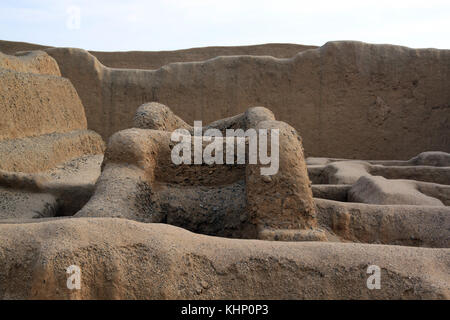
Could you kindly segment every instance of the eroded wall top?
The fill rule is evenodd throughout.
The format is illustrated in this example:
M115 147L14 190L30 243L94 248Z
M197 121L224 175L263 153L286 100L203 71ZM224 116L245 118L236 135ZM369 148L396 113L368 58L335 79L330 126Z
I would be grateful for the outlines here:
M304 50L289 58L277 58L265 55L241 55L226 56L216 47L213 52L221 57L202 61L171 63L154 70L123 69L106 67L94 56L87 51L78 49L52 48L45 50L57 61L63 75L72 81L85 107L89 128L99 132L106 139L115 132L132 126L132 118L137 107L146 102L156 101L167 105L189 123L202 119L205 123L240 113L252 106L264 106L272 109L277 118L290 124L298 130L302 137L307 156L321 156L364 159L407 159L421 152L433 150L450 151L450 50L416 49L391 45L377 45L351 41L329 42L320 48ZM270 46L261 46L257 54L262 54ZM144 60L136 56L136 64ZM161 56L174 54L161 52Z

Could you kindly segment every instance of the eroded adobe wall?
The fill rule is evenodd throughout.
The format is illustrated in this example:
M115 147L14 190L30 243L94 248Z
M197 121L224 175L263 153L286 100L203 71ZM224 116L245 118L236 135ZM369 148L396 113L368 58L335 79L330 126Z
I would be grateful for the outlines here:
M44 52L37 51L32 53L16 56L0 55L0 170L31 172L45 170L69 159L87 154L97 154L102 153L104 146L101 137L94 132L87 130L87 123L83 106L75 89L69 79L61 77L57 62Z
M8 55L13 55L17 52L22 51L29 51L42 50L47 48L51 48L48 46L36 44L24 42L10 41L4 40L0 40L0 51Z
M449 250L361 244L308 242L284 242L226 239L195 234L166 224L144 224L124 219L80 218L70 219L49 220L38 223L0 224L0 298L5 299L240 299L449 299L448 272ZM383 270L382 285L390 290L369 290L366 286L368 264L375 264ZM68 290L66 268L74 263L82 268L82 290Z
M98 132L105 138L117 131L131 126L133 114L138 106L149 101L157 101L167 105L189 123L195 120L201 120L205 123L242 112L250 106L263 105L273 110L277 118L294 126L302 136L307 156L325 156L366 159L407 159L425 150L450 151L450 50L417 49L388 45L378 45L347 41L328 43L322 47L301 52L289 59L257 56L240 56L218 57L208 61L170 64L156 70L139 70L107 68L86 51L78 49L53 48L46 51L58 61L62 74L73 82L85 106L89 127Z
M2 116L0 119L0 140L21 138L59 132L66 132L77 130L86 129L87 125L83 107L75 90L68 79L59 77L32 74L0 69L0 82L2 85L0 89L0 109Z
M219 56L242 55L250 55L271 56L279 58L289 58L301 51L317 47L313 46L295 44L275 43L245 46L228 46L206 47L169 51L132 51L120 52L88 51L93 55L105 66L116 68L145 69L151 70L159 68L167 64L175 62L187 62L207 60ZM29 43L0 40L0 51L10 55L20 51L41 50L53 47L45 46Z
M0 52L0 68L14 71L19 72L24 72L29 73L50 75L61 76L61 74L57 62L52 58L42 51L30 51L26 52L21 52L14 55L8 55Z
M109 52L91 51L89 52L98 58L100 62L106 66L118 68L143 69L151 70L159 68L167 64L177 62L188 62L208 60L220 56L248 55L263 56L271 56L279 58L290 58L299 52L309 49L316 48L316 46L312 46L293 44L282 44L270 43L272 44L254 45L250 46L210 47L196 48L171 51L139 51L117 52Z

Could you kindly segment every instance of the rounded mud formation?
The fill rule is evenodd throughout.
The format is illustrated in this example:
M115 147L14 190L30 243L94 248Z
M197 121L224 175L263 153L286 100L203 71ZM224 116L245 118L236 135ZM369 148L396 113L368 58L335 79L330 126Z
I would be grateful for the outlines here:
M192 62L195 57L209 57L221 48L177 52L141 62L122 53L124 65L133 64L136 69L116 69L103 66L93 55L80 49L52 48L10 55L0 54L0 109L4 115L0 123L0 299L450 299L450 159L447 126L439 125L449 117L440 108L448 92L432 99L430 106L421 104L423 94L440 80L424 76L425 70L417 67L416 97L423 113L434 110L400 147L398 137L402 135L403 108L396 104L402 97L384 87L374 96L365 89L357 90L348 98L338 96L350 82L367 78L371 70L357 70L352 57L368 60L368 68L381 68L373 82L390 84L392 75L380 61L419 66L425 58L433 66L442 66L450 54L444 50L422 50L349 42L332 42L320 48L301 48L294 57L280 46L244 47L232 52L271 50L280 57L235 56ZM78 291L67 288L67 267L76 266L82 271L82 284ZM382 291L367 287L367 270L375 265L380 269ZM360 122L343 125L341 106L353 110ZM303 74L317 74L317 69L328 73L316 87L314 76L307 81ZM316 104L316 91L322 92L324 105L316 112L307 111ZM338 99L337 109L325 115L320 113L333 107L327 94ZM188 61L162 66L158 63L183 56ZM403 91L407 92L413 75L405 71ZM345 130L353 126L368 128L358 136ZM121 65L112 55L98 53L102 60ZM371 104L369 112L354 107L357 101ZM338 80L347 72L353 73L354 79ZM429 132L431 121L439 124L434 132ZM145 70L145 65L158 65L158 70ZM401 160L385 160L397 152ZM336 157L306 157L325 153ZM320 124L335 114L335 121ZM185 107L192 101L199 101L197 106ZM410 126L417 124L417 118L410 118ZM377 160L359 159L364 154ZM279 87L270 84L277 77ZM300 83L305 90L293 90ZM389 125L393 131L379 130ZM437 147L443 151L425 151Z

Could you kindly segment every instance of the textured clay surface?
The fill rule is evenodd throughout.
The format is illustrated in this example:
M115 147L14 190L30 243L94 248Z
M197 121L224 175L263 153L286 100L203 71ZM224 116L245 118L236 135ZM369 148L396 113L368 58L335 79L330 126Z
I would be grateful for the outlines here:
M56 48L0 40L0 100L0 299L450 299L450 140L449 113L450 51L348 42L331 42L319 48L298 45L278 44L244 47L214 47L165 52L90 53L82 49ZM175 128L193 134L192 121L203 120L203 133L214 128L223 134L228 129L279 129L279 149L270 146L270 153L279 150L279 169L274 175L260 175L265 166L260 163L176 165L170 157L175 145L170 136ZM75 265L81 268L81 290L67 289L67 267ZM380 266L382 290L371 290L367 288L368 266ZM252 141L246 136L217 140L227 156L226 141L243 143L247 160ZM200 146L203 153L209 146L204 140ZM106 149L98 131L108 143Z
M172 63L153 70L122 69L105 67L97 58L88 52L80 49L54 48L45 50L58 62L62 74L71 80L78 92L85 108L89 128L99 133L106 139L117 131L130 127L136 108L146 102L155 101L167 105L187 123L192 124L194 120L202 120L206 123L244 112L248 107L261 105L269 107L280 121L285 121L296 129L303 138L303 144L308 156L343 157L357 159L396 159L405 160L426 150L450 151L449 103L450 99L450 50L414 49L390 45L376 45L357 42L339 42L330 42L321 47L302 51L287 58L276 58L268 56L221 56L205 61Z

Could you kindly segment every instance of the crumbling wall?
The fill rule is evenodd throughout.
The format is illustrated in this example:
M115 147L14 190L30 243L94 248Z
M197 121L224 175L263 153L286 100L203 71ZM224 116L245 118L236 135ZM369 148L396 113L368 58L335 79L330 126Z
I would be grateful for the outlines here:
M69 132L75 130L85 129L87 125L83 107L75 90L68 79L59 77L38 75L7 70L0 68L0 82L2 85L0 91L0 105L2 116L0 119L0 140L13 139L28 137L59 132Z
M45 49L57 60L63 75L72 81L85 107L89 128L98 132L106 139L115 132L130 127L135 108L147 101L157 101L168 105L187 122L198 120L209 122L242 112L252 105L269 105L277 118L295 127L302 136L307 155L364 159L407 159L423 151L434 150L450 151L450 89L450 50L414 49L390 45L375 45L358 42L329 42L320 48L278 44L242 47L216 47L157 52L91 52L77 49L57 48ZM27 48L28 44L0 41L0 49L13 50ZM105 67L101 61L111 66L137 69L116 69ZM198 62L164 64L193 60Z
M271 56L279 58L290 58L299 52L317 47L312 46L293 44L280 44L272 43L268 44L245 46L233 46L205 47L171 51L139 51L117 52L112 52L90 51L101 63L108 67L138 69L157 69L165 65L176 62L188 62L208 60L220 56L233 56L240 55L263 56Z
M61 74L58 65L55 60L42 51L28 51L24 52L19 52L14 55L8 55L0 52L0 68L5 69L12 70L17 72L21 72L50 75L61 76Z
M58 48L47 49L48 53L58 61L62 74L73 82L85 106L89 128L98 131L105 139L117 131L131 126L134 111L137 106L149 101L157 101L168 105L188 123L198 120L209 122L242 112L251 105L269 105L277 118L295 127L303 138L307 156L324 156L367 159L406 159L425 150L450 151L450 90L450 50L424 49L413 49L397 46L344 41L328 43L322 47L301 52L289 59L257 56L240 56L218 57L207 61L169 64L156 70L139 70L107 68L85 50Z
M88 51L93 55L105 66L116 68L145 69L157 69L167 64L175 62L187 62L207 60L219 56L249 55L270 56L281 58L289 58L301 51L316 48L315 46L281 43L271 43L269 44L242 46L222 46L194 48L170 51L122 51L116 52L94 51ZM10 55L20 51L41 50L53 47L21 42L0 40L0 51Z
M87 129L87 123L83 106L74 87L69 80L60 76L60 72L56 61L45 53L37 51L16 56L0 55L0 124L0 170L13 171L34 172L48 169L64 161L87 154L101 154L104 148L102 139L98 134Z

